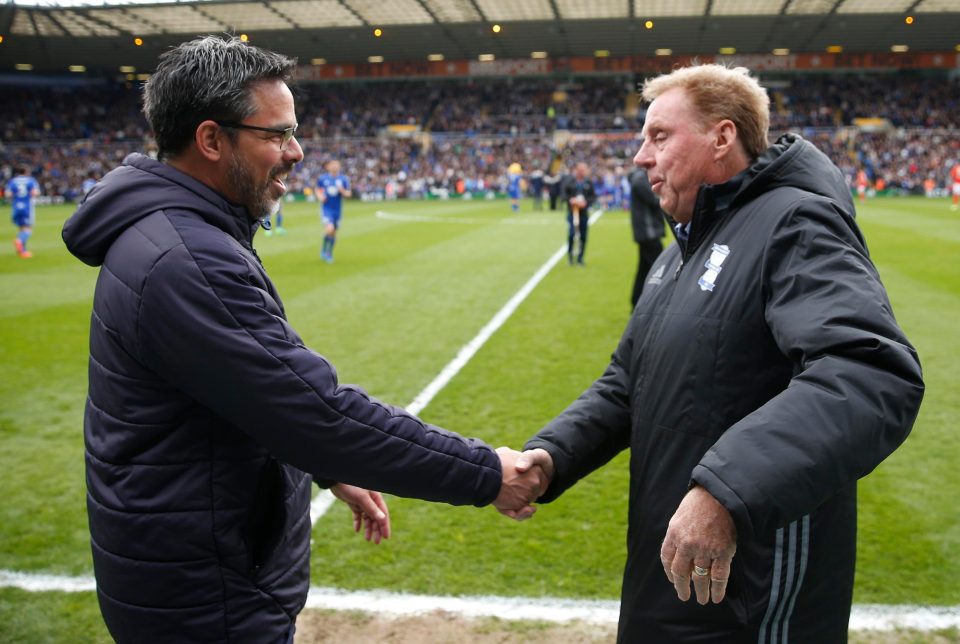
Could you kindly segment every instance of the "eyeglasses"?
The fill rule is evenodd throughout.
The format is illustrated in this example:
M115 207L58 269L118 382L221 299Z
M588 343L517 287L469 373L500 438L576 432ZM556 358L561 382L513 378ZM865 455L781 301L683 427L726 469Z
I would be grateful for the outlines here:
M222 127L238 129L243 129L266 132L273 134L278 139L280 151L284 151L286 146L295 135L298 126L294 126L282 129L278 128L271 128L256 126L230 121L218 121L213 121Z

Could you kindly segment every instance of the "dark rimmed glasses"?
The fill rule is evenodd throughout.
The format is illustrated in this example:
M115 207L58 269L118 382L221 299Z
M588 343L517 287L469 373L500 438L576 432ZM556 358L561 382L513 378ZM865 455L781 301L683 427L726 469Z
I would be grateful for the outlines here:
M294 126L287 128L271 128L251 125L230 121L222 121L216 120L215 123L222 127L237 129L243 129L266 132L270 133L278 137L280 152L284 151L287 145L295 135L298 126Z

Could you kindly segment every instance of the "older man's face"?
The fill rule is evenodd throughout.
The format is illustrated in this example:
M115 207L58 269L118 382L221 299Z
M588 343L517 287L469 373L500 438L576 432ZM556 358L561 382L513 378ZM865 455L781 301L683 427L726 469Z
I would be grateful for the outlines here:
M716 138L709 128L703 128L699 118L685 92L679 88L667 91L654 100L648 110L643 132L644 141L634 160L635 164L646 169L653 190L660 198L661 208L680 223L688 223L692 217L698 190L707 180L715 163L715 146Z
M276 211L280 200L286 191L285 179L295 164L303 159L303 153L295 137L280 150L280 137L269 133L242 129L238 131L236 144L228 160L227 181L230 199L245 206L252 217L259 218ZM293 97L288 87L280 80L263 82L252 89L252 95L257 111L251 116L244 120L244 124L280 129L296 125Z

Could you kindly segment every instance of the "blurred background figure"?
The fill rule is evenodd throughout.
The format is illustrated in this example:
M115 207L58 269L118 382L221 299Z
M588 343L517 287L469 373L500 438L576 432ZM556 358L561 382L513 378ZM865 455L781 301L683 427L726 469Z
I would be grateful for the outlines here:
M98 174L94 171L90 171L87 176L84 180L81 187L82 193L85 196L96 184L98 180Z
M276 212L272 217L269 216L263 219L268 223L269 227L265 227L264 234L268 237L272 236L275 232L278 235L285 235L286 231L283 225L283 218L282 205L278 204Z
M638 267L631 295L631 308L635 308L637 302L642 292L645 281L652 265L663 249L661 239L665 233L665 215L660 208L659 200L653 192L645 169L640 168L631 173L629 182L631 223L634 240L638 246Z
M519 205L522 192L522 166L517 162L512 162L508 168L508 194L510 201L512 212L519 212Z
M573 174L563 180L561 191L567 204L568 240L568 263L573 266L575 255L577 264L584 265L584 258L588 232L589 207L596 201L597 195L593 181L588 177L589 169L586 163L578 162L574 168Z
M321 258L328 263L333 263L333 250L342 214L342 201L344 197L349 198L352 194L349 179L341 173L341 166L339 160L329 160L326 165L326 172L319 177L316 184L318 198L321 202L321 218L325 228L325 234L321 251Z
M950 171L952 198L951 210L956 211L960 205L960 160L957 160L952 167Z
M14 244L17 254L22 258L29 258L34 255L26 248L32 233L35 215L35 198L40 195L40 188L36 179L24 168L20 167L15 170L15 175L6 184L5 194L7 199L12 202L12 222L18 229Z
M529 179L529 188L533 201L533 209L539 211L543 211L543 192L545 184L545 176L539 162L534 162L533 169L530 174Z

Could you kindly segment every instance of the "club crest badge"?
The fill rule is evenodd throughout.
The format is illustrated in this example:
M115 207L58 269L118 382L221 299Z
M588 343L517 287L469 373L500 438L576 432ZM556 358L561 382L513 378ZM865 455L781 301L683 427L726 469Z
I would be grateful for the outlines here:
M698 281L699 286L701 290L712 292L716 285L717 278L721 271L724 262L730 253L730 249L727 245L715 244L712 247L710 256L704 265L707 270L703 274Z
M647 280L647 285L658 285L662 282L665 269L662 264Z

